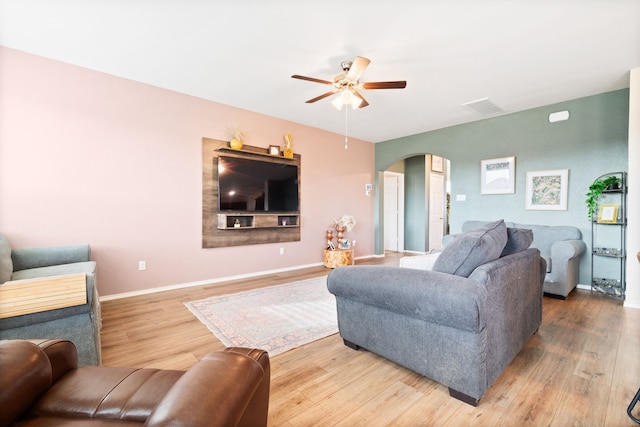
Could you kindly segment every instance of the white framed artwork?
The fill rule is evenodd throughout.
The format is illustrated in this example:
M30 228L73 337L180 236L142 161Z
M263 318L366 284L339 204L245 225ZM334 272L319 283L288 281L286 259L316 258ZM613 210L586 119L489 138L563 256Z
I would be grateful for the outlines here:
M493 159L481 160L481 194L511 194L515 193L515 156L500 158Z
M525 208L529 210L567 210L568 180L568 169L557 169L555 170L527 171L526 176L526 201Z

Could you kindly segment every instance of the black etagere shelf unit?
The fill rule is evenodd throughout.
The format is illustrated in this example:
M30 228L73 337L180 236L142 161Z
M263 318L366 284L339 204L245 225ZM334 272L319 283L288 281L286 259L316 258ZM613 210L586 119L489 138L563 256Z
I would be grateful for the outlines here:
M614 298L624 300L626 288L626 241L627 207L626 203L627 195L627 177L626 172L611 172L598 177L595 181L617 178L617 180L602 191L597 201L597 207L591 218L591 234L592 240L591 263L591 292L598 292Z

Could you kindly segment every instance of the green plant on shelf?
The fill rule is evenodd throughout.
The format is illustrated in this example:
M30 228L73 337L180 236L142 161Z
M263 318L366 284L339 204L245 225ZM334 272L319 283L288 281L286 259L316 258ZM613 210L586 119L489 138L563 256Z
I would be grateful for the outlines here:
M603 179L596 180L593 184L590 185L588 194L586 192L586 198L585 202L587 206L588 210L588 216L590 220L593 220L594 214L596 213L598 205L598 200L600 196L604 191L610 187L612 187L621 182L621 179L618 177L613 175L607 177Z

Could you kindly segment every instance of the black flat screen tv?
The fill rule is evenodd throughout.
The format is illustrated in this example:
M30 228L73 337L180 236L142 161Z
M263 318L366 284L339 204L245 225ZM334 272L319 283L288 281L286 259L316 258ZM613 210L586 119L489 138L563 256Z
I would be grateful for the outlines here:
M299 212L298 166L293 164L287 164L227 156L218 156L218 205L219 211L249 212L279 212L277 213Z

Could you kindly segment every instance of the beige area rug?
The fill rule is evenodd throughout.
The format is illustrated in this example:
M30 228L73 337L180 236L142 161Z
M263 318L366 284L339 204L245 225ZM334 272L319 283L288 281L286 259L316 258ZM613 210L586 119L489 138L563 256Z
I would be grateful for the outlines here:
M186 306L226 346L238 346L263 349L273 356L338 332L335 297L327 291L326 276L233 294L222 295L185 303Z

